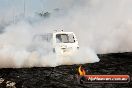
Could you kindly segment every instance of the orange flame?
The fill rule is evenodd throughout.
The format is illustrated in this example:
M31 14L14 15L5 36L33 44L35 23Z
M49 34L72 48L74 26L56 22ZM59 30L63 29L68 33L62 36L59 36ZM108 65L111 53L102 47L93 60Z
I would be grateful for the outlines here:
M78 70L80 76L84 76L86 73L84 69L83 69L81 65L78 69Z

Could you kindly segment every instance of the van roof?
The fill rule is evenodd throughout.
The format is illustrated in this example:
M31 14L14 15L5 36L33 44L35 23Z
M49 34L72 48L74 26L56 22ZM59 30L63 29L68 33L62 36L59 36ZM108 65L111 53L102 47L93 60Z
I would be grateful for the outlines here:
M74 32L72 32L55 32L52 34L70 34Z
M46 35L59 34L72 34L74 32L66 32L60 31L58 32L54 32L50 33L52 32L47 33L37 34L34 36L41 36Z

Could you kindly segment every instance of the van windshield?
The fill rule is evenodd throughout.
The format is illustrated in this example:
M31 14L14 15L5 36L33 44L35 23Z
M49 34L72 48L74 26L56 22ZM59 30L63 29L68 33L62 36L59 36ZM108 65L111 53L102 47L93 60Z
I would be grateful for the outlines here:
M72 34L58 34L56 35L57 43L74 43L75 42L74 37L74 35Z

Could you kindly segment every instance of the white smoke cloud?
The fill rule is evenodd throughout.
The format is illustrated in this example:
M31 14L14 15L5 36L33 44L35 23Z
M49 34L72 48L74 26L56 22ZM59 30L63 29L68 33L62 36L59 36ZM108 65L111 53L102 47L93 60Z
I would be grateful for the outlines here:
M28 17L22 21L19 19L21 21L17 21L17 23L8 25L4 29L5 32L0 34L0 58L1 56L0 63L0 67L23 67L44 66L56 66L64 64L71 64L90 63L99 61L98 56L97 58L96 53L108 53L127 52L131 52L132 50L132 35L131 37L132 29L131 31L132 25L132 20L131 13L132 15L131 7L132 1L130 0L82 0L73 0L63 1L57 0L55 6L52 3L56 1L47 1L48 5L49 3L49 8L47 8L47 11L50 10L51 14L49 18L41 20L35 20L39 18L34 16L36 16L35 14L30 22ZM36 34L47 32L53 32L51 31L56 30L58 29L63 29L66 31L73 31L76 35L78 39L80 47L80 52L76 55L72 57L66 57L63 59L61 59L65 57L60 57L58 58L56 55L52 54L48 55L43 55L44 49L40 49L44 46L40 46L43 45L38 43L33 43L32 40L33 35ZM31 52L29 48L34 45L37 46L37 49ZM55 8L59 8L58 12L51 11L51 9L57 9ZM31 21L32 24L30 24Z
M84 49L79 52L78 54L71 56L61 56L57 55L52 52L52 47L50 47L50 43L48 43L44 41L33 41L34 35L41 34L48 32L50 32L51 31L46 29L49 29L42 24L37 24L33 25L28 23L29 22L21 21L16 24L12 24L8 26L4 29L4 33L1 33L0 36L0 67L3 68L7 68L14 67L12 68L29 67L35 67L33 66L39 67L52 66L52 67L60 65L67 65L84 63L88 62L89 63L97 62L99 60L95 53L91 50L89 48L85 54L81 52L81 51L85 52Z
M77 35L78 35L80 43L83 46L88 46L95 50L98 53L108 53L127 52L131 52L132 50L131 43L132 45L132 36L131 38L132 29L131 31L132 25L131 27L132 22L132 18L131 16L132 12L130 8L131 8L131 5L132 1L130 0L107 0L84 0L85 2L85 4L84 4L78 8L77 6L73 8L75 10L71 10L69 17L66 18L66 21L68 18L67 24L66 22L67 27L64 28L74 31Z

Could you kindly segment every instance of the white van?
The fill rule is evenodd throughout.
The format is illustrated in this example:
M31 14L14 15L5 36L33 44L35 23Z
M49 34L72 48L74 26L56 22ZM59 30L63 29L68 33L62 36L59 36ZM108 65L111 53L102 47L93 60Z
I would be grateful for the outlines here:
M50 50L48 49L50 51L52 51L58 55L71 55L77 51L78 51L79 47L77 39L74 33L72 32L67 32L59 31L59 32L58 31L51 33L47 33L39 35L35 35L34 38L35 42L37 40L38 42L38 40L45 43L46 40L47 44L46 46L43 46L47 48L50 47L52 48Z

